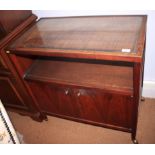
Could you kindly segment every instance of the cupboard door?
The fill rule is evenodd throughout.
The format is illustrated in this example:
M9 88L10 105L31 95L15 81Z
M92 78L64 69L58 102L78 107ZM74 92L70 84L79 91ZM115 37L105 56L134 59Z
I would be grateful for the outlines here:
M77 88L69 86L62 86L58 85L54 86L50 84L40 83L29 82L38 102L38 103L44 113L53 114L60 116L66 116L80 121L103 125L109 125L118 127L131 128L132 108L133 104L132 99L130 96L119 94L112 93L108 93L105 91L93 89L83 88Z
M106 94L106 97L104 97L105 102L103 103L106 103L107 111L107 118L106 120L107 124L115 125L120 127L131 128L132 122L132 111L133 101L131 97L130 96L126 96L121 94Z
M76 111L78 110L73 99L73 96L72 91L70 88L64 87L55 86L46 84L29 82L29 83L39 105L41 110L44 112L49 114L53 114L65 116L75 117L78 115Z
M74 89L75 99L79 106L80 114L80 119L96 122L103 123L107 122L106 121L106 107L102 99L102 95L92 89Z
M39 83L29 82L29 84L34 95L41 110L43 112L51 114L58 114L59 112L59 105L57 97L57 94L54 87L53 88L49 85L45 85L41 83Z
M59 110L60 114L66 116L77 118L79 118L80 110L80 108L75 99L75 97L74 93L72 89L67 87L65 88L61 87L57 87L56 89L58 102L59 104L60 109Z
M80 116L83 120L84 119L100 123L122 127L129 128L131 127L132 103L132 98L129 96L125 96L120 94L108 93L107 93L103 91L96 91L92 89L78 89L80 90L75 90L77 91L76 95L80 106Z
M13 81L14 80L8 77L5 77L1 76L0 79L0 98L2 101L4 105L14 107L25 108L26 110L25 104L24 106L24 101L22 99L20 95L17 91Z

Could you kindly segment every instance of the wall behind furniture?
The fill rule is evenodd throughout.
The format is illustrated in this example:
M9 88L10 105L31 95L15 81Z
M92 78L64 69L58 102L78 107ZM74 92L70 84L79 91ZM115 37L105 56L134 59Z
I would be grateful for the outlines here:
M147 29L146 54L145 63L144 80L144 84L143 95L147 97L154 97L155 99L155 10L149 11L110 11L92 10L66 10L62 11L54 10L42 11L44 10L33 10L33 13L37 15L39 18L44 17L49 17L68 16L75 16L94 15L120 15L140 14L144 14L148 15Z

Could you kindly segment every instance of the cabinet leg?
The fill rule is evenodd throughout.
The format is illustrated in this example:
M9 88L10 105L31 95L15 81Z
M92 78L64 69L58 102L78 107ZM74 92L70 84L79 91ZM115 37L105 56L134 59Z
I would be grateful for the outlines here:
M46 115L44 118L45 121L48 121L48 119Z
M132 139L133 144L138 144L138 141L136 139Z
M145 97L142 96L141 99L141 101L145 101Z
M47 121L48 119L46 115L44 114L37 113L37 114L31 116L32 119L36 121L41 122L44 120Z
M39 117L42 121L43 120L48 121L48 119L46 115L42 113L41 113Z
M133 132L131 135L131 137L133 144L138 144L138 140L136 138L136 132Z

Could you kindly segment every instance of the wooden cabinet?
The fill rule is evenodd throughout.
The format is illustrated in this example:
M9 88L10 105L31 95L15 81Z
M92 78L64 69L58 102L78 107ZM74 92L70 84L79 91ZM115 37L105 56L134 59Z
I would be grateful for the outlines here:
M39 116L40 118L40 113L35 103L35 102L28 91L22 80L19 76L14 65L11 62L8 56L8 52L4 50L10 41L13 41L15 37L17 37L20 33L26 29L35 22L36 18L36 16L32 15L32 12L27 10L21 11L23 10L1 10L0 13L0 99L3 103L6 108L11 110L16 111L21 114L28 115L36 119L36 118L40 121Z
M146 16L94 16L90 17L74 17L46 18L41 19L37 22L8 46L4 50L10 52L8 56L15 67L19 75L27 88L36 101L41 113L73 120L123 131L131 133L132 140L135 142L138 113L139 102L141 95L144 60L145 53L144 49L145 43L146 21Z

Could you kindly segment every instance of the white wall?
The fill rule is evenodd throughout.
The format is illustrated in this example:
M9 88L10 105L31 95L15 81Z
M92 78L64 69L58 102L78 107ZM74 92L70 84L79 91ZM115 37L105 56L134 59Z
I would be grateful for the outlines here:
M149 11L110 11L92 10L78 10L74 11L68 10L64 11L52 10L47 11L39 10L33 10L33 13L37 15L39 18L42 17L48 17L67 16L74 16L93 15L114 15L125 14L123 15L130 14L144 14L148 15L147 29L147 33L146 50L145 68L144 75L144 84L143 95L147 97L154 97L155 99L155 10Z

